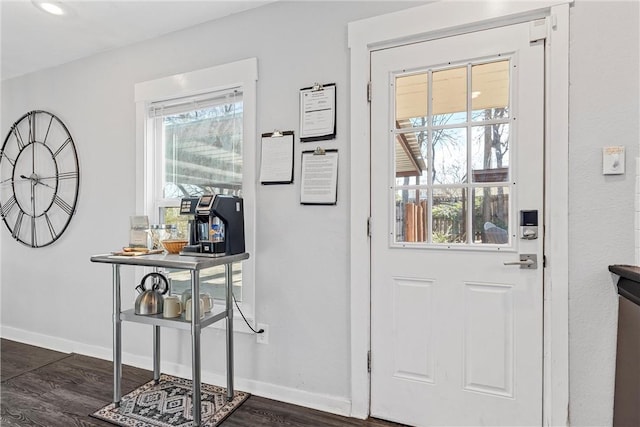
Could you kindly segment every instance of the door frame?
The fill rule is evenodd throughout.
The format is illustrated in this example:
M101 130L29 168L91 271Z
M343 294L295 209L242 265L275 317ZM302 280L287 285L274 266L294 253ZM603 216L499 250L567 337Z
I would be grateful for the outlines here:
M375 50L540 19L547 19L547 35L545 45L545 215L543 232L546 262L544 274L543 343L543 425L568 425L569 387L568 295L568 156L569 70L569 9L573 0L540 0L529 2L515 2L508 0L473 2L465 3L461 9L461 2L445 0L389 14L349 23L348 34L351 67L350 82L350 116L351 122L350 145L350 231L351 417L366 418L370 411L370 380L367 355L371 348L370 240L368 234L370 211L370 112L367 93L370 76L370 53ZM435 21L424 20L425 16L436 16ZM385 225L371 224L372 227Z

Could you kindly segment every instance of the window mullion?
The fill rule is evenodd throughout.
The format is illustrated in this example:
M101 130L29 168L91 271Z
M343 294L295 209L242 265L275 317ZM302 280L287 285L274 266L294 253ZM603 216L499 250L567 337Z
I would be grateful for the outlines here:
M427 243L433 243L433 216L432 212L433 204L433 127L432 115L433 109L433 99L432 92L433 88L432 81L432 71L428 69L427 74L427 156L427 209L427 222L425 225L427 228L426 238L427 236Z
M468 199L466 217L467 243L471 245L474 241L473 230L474 196L472 184L472 130L471 124L472 120L471 114L472 112L472 65L470 62L467 66L467 77L466 81L467 91L466 90L467 100L466 104L467 112L466 131L467 177L467 193L466 198Z

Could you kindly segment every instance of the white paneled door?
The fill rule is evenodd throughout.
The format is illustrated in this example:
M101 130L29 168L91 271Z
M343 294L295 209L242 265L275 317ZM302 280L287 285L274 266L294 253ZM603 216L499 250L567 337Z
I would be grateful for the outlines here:
M544 41L529 41L538 21L460 35L371 52L372 97L371 102L371 200L372 204L371 253L371 416L416 426L447 425L542 425L543 297L543 251Z

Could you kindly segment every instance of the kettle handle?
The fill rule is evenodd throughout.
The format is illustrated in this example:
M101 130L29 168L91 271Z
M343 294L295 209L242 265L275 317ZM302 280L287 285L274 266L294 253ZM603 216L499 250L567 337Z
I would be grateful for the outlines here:
M146 280L150 277L158 277L163 284L163 290L159 292L163 295L167 293L169 289L169 285L167 280L165 276L156 272L152 272L145 275L142 279L140 285L135 289L141 288L146 292L145 284ZM157 290L161 288L159 284L152 284L152 290Z

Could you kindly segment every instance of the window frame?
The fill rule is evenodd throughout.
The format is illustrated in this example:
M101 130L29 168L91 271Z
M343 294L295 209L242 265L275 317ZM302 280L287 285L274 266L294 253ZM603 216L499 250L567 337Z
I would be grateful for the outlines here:
M175 98L194 96L205 93L240 88L243 94L243 138L242 147L243 169L242 188L244 203L245 240L246 252L251 254L255 253L256 185L256 120L257 103L256 98L258 74L257 58L249 58L243 60L141 82L135 84L136 122L136 211L155 219L157 207L165 206L166 201L158 199L156 191L162 180L156 171L157 151L152 148L149 138L153 131L153 120L149 120L148 107L152 103ZM255 308L255 258L251 257L243 262L243 295L241 305L244 315L250 320L254 318ZM235 330L242 332L251 332L242 321Z
M512 143L518 139L511 119L517 115L513 94L516 89L517 81L514 77L514 66L518 64L517 56L510 52L505 52L500 54L476 58L454 63L438 64L415 70L399 70L389 75L389 87L392 113L389 118L389 158L393 165L394 176L389 177L389 206L391 222L388 226L389 246L396 248L477 251L514 251L516 223L514 205L517 194L514 175L513 162L517 149ZM494 188L498 186L508 187L509 231L508 242L504 244L486 243L479 244L473 242L473 202L465 214L468 228L466 242L449 242L441 243L433 242L433 235L429 232L426 240L421 242L398 241L394 210L397 190L424 191L428 193L428 208L426 225L432 230L433 191L442 188L459 188L467 191L467 200L472 200L472 190L485 187ZM509 118L501 121L509 124L510 133L509 138L510 142L507 180L502 182L492 182L488 183L476 182L471 178L472 166L471 160L472 140L472 130L475 126L486 125L488 122L473 119L472 92L472 66L486 64L508 60L509 72L509 83L508 96ZM466 183L434 184L430 176L426 184L398 185L395 173L395 147L397 135L412 132L423 131L428 133L428 159L434 155L431 143L433 129L456 129L462 128L466 129L467 171L468 178ZM434 125L432 111L432 73L457 68L462 66L466 67L466 121L444 125ZM398 128L395 124L397 111L396 78L414 75L420 73L428 73L428 98L427 123L424 127L406 128Z

